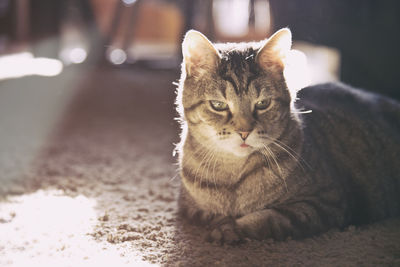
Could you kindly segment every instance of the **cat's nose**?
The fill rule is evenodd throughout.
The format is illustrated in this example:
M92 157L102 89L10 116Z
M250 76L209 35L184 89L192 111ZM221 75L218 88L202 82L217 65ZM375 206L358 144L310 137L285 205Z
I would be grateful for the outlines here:
M238 132L244 142L249 135L251 133L247 131L248 132L241 131L238 131Z

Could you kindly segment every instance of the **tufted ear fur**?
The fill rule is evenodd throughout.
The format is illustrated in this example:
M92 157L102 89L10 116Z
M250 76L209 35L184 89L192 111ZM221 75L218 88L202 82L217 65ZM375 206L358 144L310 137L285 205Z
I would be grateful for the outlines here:
M292 40L292 36L290 30L286 28L284 28L274 33L270 38L265 41L265 43L259 51L256 57L256 61L262 69L268 70L272 70L282 72L284 69L284 62L285 58L288 54L291 48Z
M191 30L186 33L184 40L182 44L182 50L184 61L184 65L187 76L198 77L202 76L204 74L213 70L217 67L220 57L219 53L211 43L204 35L199 32L194 30Z

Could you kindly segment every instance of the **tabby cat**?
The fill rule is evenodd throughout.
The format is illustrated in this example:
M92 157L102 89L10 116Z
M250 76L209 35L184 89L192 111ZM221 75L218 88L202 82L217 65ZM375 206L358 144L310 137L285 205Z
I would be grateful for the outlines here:
M226 44L213 44L199 32L191 30L187 33L183 42L183 56L182 73L177 93L177 106L181 116L182 133L181 142L178 146L180 169L182 182L179 203L181 214L192 222L206 225L209 229L209 241L225 243L237 243L247 238L254 239L272 238L280 241L289 238L301 238L320 233L334 227L341 228L351 224L367 223L400 214L400 104L394 100L336 83L323 84L304 88L297 92L288 88L284 75L285 59L291 50L291 32L287 29L281 29L268 39L258 43ZM303 110L313 110L309 114Z

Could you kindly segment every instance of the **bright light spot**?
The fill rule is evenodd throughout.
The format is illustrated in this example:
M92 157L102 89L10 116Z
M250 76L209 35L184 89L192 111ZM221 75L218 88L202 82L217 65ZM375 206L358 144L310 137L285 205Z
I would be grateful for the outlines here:
M307 59L304 53L297 50L291 50L288 54L284 60L285 67L284 72L285 79L288 87L291 91L296 91L302 89L310 84L310 78L309 69L307 63Z
M123 3L127 5L131 5L135 3L137 0L122 0Z
M84 62L87 56L87 52L82 48L73 48L70 52L69 54L70 60L72 63L77 64Z
M61 73L63 66L59 60L47 58L34 58L32 53L26 52L21 53L9 55L0 57L0 80L5 79L13 78L17 78L30 75L51 76L55 76Z
M0 266L110 266L151 266L151 264L144 262L125 247L120 247L104 242L95 241L90 234L94 232L94 227L98 222L95 209L96 201L83 196L71 197L66 195L61 191L56 190L46 191L40 190L33 194L11 197L5 202L0 202ZM126 256L120 256L123 252Z
M71 64L79 64L83 62L84 62L87 57L87 52L84 48L78 47L74 47L76 48L67 48L62 50L60 54L60 57L64 63L68 65Z
M300 42L298 41L293 44L294 48L303 52L304 52L307 58L307 63L310 81L310 85L321 83L331 82L334 81L338 81L340 76L340 53L337 49L330 47L316 45L305 42Z
M219 0L217 1L213 1L213 14L215 21L216 27L218 31L225 35L232 36L241 36L247 34L248 30L249 14L249 0Z
M32 71L34 75L47 76L55 76L61 73L63 67L62 63L58 60L46 58L35 58L32 63L32 69L35 67L36 71Z
M114 64L118 65L124 63L127 59L127 54L121 49L112 49L110 53L109 54L109 60Z
M93 208L96 204L94 200L91 200L83 196L79 196L74 198L64 195L62 191L55 190L51 191L43 191L41 190L33 194L20 196L11 198L10 202L5 205L0 206L0 214L14 211L15 217L12 221L15 223L25 224L26 230L35 235L39 235L43 234L47 235L58 234L65 232L67 226L76 230L84 232L90 230L96 216ZM0 235L4 236L8 233L5 232Z

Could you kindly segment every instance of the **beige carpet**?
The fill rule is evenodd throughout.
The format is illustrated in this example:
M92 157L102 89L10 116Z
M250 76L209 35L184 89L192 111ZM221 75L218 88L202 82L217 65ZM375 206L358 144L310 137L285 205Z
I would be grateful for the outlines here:
M205 232L201 229L185 224L176 218L179 181L175 163L176 159L172 157L173 143L178 141L178 127L174 121L174 87L171 83L179 77L177 73L128 69L113 70L104 68L92 69L67 69L61 76L54 78L40 78L34 77L3 81L0 85L0 195L0 266L228 266L400 266L400 219L393 219L361 227L350 226L344 232L334 229L320 236L299 241L289 240L285 242L263 241L251 241L239 246L219 246L203 242Z

